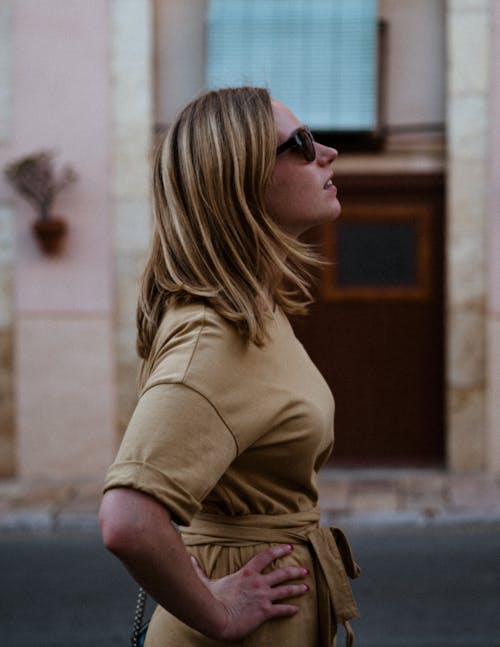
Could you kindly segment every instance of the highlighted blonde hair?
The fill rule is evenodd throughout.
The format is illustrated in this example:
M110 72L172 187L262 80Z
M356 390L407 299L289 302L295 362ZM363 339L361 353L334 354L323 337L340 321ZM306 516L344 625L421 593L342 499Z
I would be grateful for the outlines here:
M233 323L246 341L262 345L265 340L265 316L276 304L289 314L303 314L311 300L308 268L320 263L312 249L282 232L266 211L264 199L276 159L277 134L269 92L263 88L240 87L208 92L187 105L180 113L156 152L153 173L153 198L154 220L151 245L143 277L137 312L137 350L140 357L147 359L166 306L176 303L205 302L223 317Z

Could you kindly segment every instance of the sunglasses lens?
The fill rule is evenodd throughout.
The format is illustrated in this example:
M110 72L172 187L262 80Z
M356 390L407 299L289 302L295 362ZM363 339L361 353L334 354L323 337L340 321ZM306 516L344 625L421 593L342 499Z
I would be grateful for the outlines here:
M300 151L306 161L311 162L316 159L316 151L312 134L308 128L298 128L289 139L277 147L276 154L279 155L283 153L287 150L293 147Z
M314 161L316 154L313 137L310 131L306 129L300 129L297 133L297 137L300 143L299 144L302 151L306 160L310 162Z

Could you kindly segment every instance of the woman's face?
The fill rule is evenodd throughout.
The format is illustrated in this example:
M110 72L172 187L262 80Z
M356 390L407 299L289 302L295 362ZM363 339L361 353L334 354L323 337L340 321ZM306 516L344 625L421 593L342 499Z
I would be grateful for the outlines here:
M271 217L289 234L296 237L311 227L326 222L332 221L340 215L341 207L337 197L337 190L331 181L333 176L332 165L338 154L335 149L315 143L316 159L309 163L297 147L289 148L277 156L275 166L265 196L265 203ZM273 100L273 109L278 135L278 146L288 140L294 131L302 125L290 110L280 102Z

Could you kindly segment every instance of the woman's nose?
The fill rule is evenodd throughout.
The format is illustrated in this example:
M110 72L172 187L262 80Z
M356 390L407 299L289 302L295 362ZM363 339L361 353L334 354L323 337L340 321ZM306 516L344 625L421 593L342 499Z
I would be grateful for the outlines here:
M331 147L318 143L316 143L317 149L317 157L319 161L323 164L327 164L333 162L338 156L338 151Z

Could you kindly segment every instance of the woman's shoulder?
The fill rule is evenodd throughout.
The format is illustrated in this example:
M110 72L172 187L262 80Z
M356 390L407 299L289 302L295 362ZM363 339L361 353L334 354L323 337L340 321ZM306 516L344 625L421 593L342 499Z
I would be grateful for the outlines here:
M207 305L202 303L191 303L189 304L175 304L166 309L154 341L150 357L146 363L145 372L148 377L144 391L157 383L190 383L188 378L193 366L204 366L207 371L213 370L223 356L232 354L243 344L235 327Z
M263 347L258 347L254 344L244 340L233 323L227 320L205 303L191 303L184 305L174 305L167 308L159 328L146 369L149 385L160 382L180 382L194 387L210 384L223 388L237 377L252 381L262 376L262 371L273 370L274 358L281 363L283 356L290 348L289 324L284 316L272 315L269 319L269 336Z
M159 327L155 345L160 347L172 342L191 337L197 339L201 336L210 336L218 333L214 339L225 340L239 337L235 327L230 322L226 320L207 304L200 302L185 304L174 304L166 308L165 312Z

